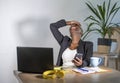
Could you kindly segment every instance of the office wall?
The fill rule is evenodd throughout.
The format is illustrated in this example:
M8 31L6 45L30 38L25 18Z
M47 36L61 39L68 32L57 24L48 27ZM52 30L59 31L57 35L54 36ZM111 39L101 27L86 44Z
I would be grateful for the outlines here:
M86 27L86 25L83 20L90 14L84 2L87 0L0 0L0 83L17 83L17 81L14 76L12 71L17 69L16 50L16 46L27 46L46 47L53 47L54 49L54 63L56 63L56 59L58 54L59 46L58 44L52 35L49 29L49 25L52 21L53 22L57 21L61 19L72 20L77 20L81 22L82 27L85 31ZM96 50L96 43L97 39L96 38L100 35L95 35L91 34L86 40L89 40L94 42L94 50ZM68 27L64 28L60 30L64 32L62 33L65 34L69 35L68 28ZM118 13L118 15L114 20L120 22L120 20L118 17L120 17ZM100 0L89 0L92 1L94 3L96 3ZM115 1L117 0L113 0Z

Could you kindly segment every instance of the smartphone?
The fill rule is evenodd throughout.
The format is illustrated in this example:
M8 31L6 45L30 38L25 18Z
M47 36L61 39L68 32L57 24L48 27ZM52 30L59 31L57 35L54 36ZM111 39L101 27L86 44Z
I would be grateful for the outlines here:
M83 54L81 53L76 53L75 57L74 58L75 60L77 56L78 58L81 59L82 59Z

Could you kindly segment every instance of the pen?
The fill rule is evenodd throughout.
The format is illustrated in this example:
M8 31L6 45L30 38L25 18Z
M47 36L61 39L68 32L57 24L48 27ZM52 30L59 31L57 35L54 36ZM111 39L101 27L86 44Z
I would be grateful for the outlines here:
M81 68L78 69L80 70L88 72L88 70Z

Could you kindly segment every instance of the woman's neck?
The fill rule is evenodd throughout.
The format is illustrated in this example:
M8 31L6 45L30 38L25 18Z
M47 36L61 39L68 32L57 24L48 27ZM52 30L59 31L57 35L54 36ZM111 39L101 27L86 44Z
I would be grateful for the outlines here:
M69 48L72 50L76 49L79 45L78 43L71 43Z

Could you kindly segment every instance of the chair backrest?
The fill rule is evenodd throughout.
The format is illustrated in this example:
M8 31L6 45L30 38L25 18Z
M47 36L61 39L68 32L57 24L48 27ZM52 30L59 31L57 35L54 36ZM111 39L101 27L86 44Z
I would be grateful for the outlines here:
M116 39L117 41L117 48L115 52L118 53L120 53L120 33L116 32L118 31L114 31L112 37L112 39ZM120 27L115 27L114 29L118 30L120 32Z

